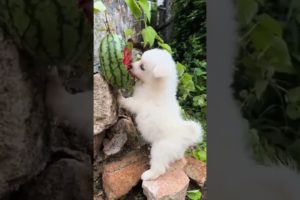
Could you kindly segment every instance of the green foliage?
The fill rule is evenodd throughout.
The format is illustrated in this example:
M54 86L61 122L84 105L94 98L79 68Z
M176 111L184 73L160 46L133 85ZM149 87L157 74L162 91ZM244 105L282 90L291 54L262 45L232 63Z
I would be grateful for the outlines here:
M124 32L126 39L127 39L134 35L134 31L132 29L128 28L124 30Z
M187 191L187 196L189 200L200 200L202 196L202 192L201 194L200 190L189 190L191 191Z
M142 15L142 12L139 6L137 1L135 0L125 0L126 3L130 9L134 16L138 18L139 17Z
M201 160L201 161L206 163L207 159L206 148L206 143L201 143L203 144L199 144L191 151L191 155L195 158L199 160Z
M188 119L195 119L201 123L206 131L206 111L207 99L206 95L207 91L206 81L207 77L206 72L206 33L206 2L203 0L178 0L172 5L173 15L174 17L172 41L171 45L174 51L173 57L181 63L177 62L177 67L179 79L178 93L177 95L183 111L183 116ZM206 162L206 133L205 133L203 142L187 152L187 154L192 156L197 159ZM201 192L197 193L188 193L189 199L201 199Z
M141 35L142 33L144 47L148 46L151 48L155 45L155 41L162 48L166 50L171 53L172 53L172 51L169 45L165 43L152 26L148 25L147 21L148 22L150 23L151 19L151 10L150 8L147 0L125 0L125 1L129 8L136 18L141 18L143 12L145 14L144 15L142 19L144 22L145 28L141 30Z
M171 45L174 50L174 56L176 60L180 60L180 65L176 68L180 68L179 79L180 79L178 91L178 98L182 107L189 118L192 118L202 122L203 125L206 126L206 78L207 80L206 71L206 49L205 45L206 35L206 2L203 0L177 0L173 5L174 24L173 25L174 29L172 37L172 43Z
M152 47L155 41L156 35L157 37L157 32L152 28L154 27L148 26L141 31L144 43L144 46L149 45L151 47Z
M94 7L93 5L94 9L94 12L97 13L104 12L106 9L105 5L103 4L102 0L98 0L94 2Z
M151 11L148 5L148 0L138 0L138 4L140 5L142 9L145 14L146 18L148 21L149 23L151 19Z
M300 33L300 5L293 1L267 0L263 1L253 0L236 0L241 33L240 42L240 50L238 59L236 63L238 67L234 82L235 95L242 103L242 110L244 117L249 120L251 128L250 135L252 139L252 145L255 156L259 161L270 160L274 162L279 161L288 164L293 164L293 158L298 164L300 168L300 149L297 142L300 141L300 130L299 126L300 118L300 58L300 47L299 43Z

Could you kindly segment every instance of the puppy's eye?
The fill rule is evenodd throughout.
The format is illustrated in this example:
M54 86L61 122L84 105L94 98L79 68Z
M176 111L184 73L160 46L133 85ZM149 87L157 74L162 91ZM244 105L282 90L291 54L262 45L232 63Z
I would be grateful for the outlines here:
M141 64L140 67L141 70L144 71L145 71L143 64Z

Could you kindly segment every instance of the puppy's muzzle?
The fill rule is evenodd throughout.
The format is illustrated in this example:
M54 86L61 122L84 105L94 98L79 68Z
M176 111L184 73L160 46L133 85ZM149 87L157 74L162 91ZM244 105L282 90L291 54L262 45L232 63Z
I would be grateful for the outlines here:
M127 67L129 73L133 78L137 78L137 76L132 72L133 68L132 64L128 65L128 69Z

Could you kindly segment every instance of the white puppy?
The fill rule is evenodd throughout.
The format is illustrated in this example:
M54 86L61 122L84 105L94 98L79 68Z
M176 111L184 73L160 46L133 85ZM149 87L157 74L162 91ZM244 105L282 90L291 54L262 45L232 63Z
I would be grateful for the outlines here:
M80 134L84 136L88 139L92 138L93 127L92 122L93 124L93 104L91 103L93 99L93 91L86 91L74 94L68 93L64 87L59 79L58 74L56 69L52 69L51 73L49 74L48 79L46 97L46 103L47 107L55 117L56 117L61 121L68 121L71 127L75 129Z
M184 121L181 115L181 110L176 98L177 86L177 72L175 63L171 56L167 51L159 49L152 49L143 53L141 60L132 64L131 72L136 76L138 80L135 87L133 96L128 98L120 97L119 100L120 105L132 113L136 114L136 119L137 127L140 131L144 139L152 145L151 152L150 169L146 171L142 174L142 180L154 179L165 173L170 163L175 161L184 157L185 150L190 146L202 141L202 127L197 123L193 121Z

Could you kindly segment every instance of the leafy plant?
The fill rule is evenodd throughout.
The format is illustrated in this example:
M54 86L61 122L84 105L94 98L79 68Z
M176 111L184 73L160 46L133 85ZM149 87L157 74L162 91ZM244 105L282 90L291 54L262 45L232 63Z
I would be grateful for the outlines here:
M94 12L97 13L103 12L107 9L106 8L102 1L101 0L97 0L94 2L94 6L93 9L94 7Z
M198 144L194 147L186 152L187 157L188 156L192 156L194 158L206 163L207 161L207 151L206 142L202 142L204 143Z
M171 46L174 51L173 57L177 60L181 61L176 63L179 77L178 95L179 102L182 108L184 117L188 119L193 119L201 122L205 132L204 137L204 141L193 148L187 151L187 155L191 156L206 163L206 115L207 95L206 97L207 89L206 82L207 78L206 71L206 48L205 44L206 38L206 1L202 0L178 0L173 3L172 7L174 20L173 25L173 34L171 40L172 41ZM191 199L193 195L198 195L198 193L190 193Z
M143 42L142 42L145 48L147 46L151 48L154 46L155 42L157 42L158 46L159 46L164 49L171 53L172 53L172 51L169 45L164 42L164 41L159 35L153 27L149 25L149 24L151 20L151 10L150 8L147 0L125 0L125 1L128 6L130 10L137 19L141 19L144 23L144 27L141 31L142 39L143 37ZM131 29L127 29L127 36L130 36L134 34L134 31ZM132 34L128 34L129 31ZM141 15L144 14L143 16Z
M242 104L242 112L245 118L249 120L251 128L250 134L252 139L252 148L256 157L259 161L268 160L275 162L279 161L286 164L293 164L293 158L298 164L300 168L300 160L299 158L300 148L296 151L293 147L300 138L300 130L298 125L300 121L300 100L299 96L300 78L300 50L299 46L300 26L300 6L295 1L265 0L236 0L241 35L240 40L240 50L237 65L238 66L234 84L236 98L240 100Z
M206 60L206 5L206 0L179 0L173 2L172 9L174 19L173 22L173 33L171 39L171 47L175 50L173 55L176 60L180 60L180 63L177 63L177 69L179 69L179 78L180 80L177 94L180 104L185 112L184 114L187 118L199 120L206 131L206 112L207 98L206 94L207 92L206 79L207 81L206 68L207 65Z
M206 27L205 25L206 21L205 17L206 3L204 0L191 1L191 0L186 1L180 0L173 3L174 25L174 32L172 36L172 43L171 45L174 49L174 55L175 59L180 60L183 65L185 65L184 72L180 80L178 96L181 105L189 116L200 121L204 124L206 124L206 80L207 79L206 72L206 49L205 45Z
M202 192L201 194L200 190L189 190L191 191L187 191L187 196L189 200L200 200L202 196Z

